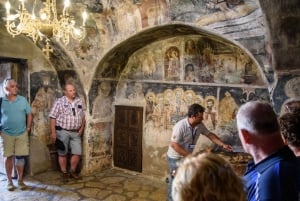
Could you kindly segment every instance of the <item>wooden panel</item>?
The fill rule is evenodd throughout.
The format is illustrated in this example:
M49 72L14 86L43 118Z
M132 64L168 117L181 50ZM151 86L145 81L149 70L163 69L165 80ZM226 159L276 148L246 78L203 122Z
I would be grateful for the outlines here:
M114 141L114 154L113 152L114 165L118 167L140 172L142 171L142 139L143 117L143 108L141 107L120 106L116 106L115 118Z

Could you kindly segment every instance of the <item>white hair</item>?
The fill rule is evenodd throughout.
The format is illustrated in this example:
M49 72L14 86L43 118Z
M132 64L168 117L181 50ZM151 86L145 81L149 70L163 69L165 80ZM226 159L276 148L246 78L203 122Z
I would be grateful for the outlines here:
M8 87L9 83L13 82L17 82L13 79L11 78L6 78L3 83L3 90L6 95L8 95L9 92L8 92L6 88Z
M241 106L238 111L236 118L237 118L237 126L239 130L244 129L252 133L257 134L272 134L279 131L279 125L278 121L277 116L269 102L263 101L250 101Z

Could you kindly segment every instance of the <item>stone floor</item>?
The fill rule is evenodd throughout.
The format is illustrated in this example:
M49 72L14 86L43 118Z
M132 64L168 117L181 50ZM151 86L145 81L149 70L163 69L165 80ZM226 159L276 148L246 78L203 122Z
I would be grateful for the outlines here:
M60 180L60 173L56 171L48 172L33 176L25 176L25 182L29 187L27 190L23 191L17 188L11 192L6 190L6 176L0 173L0 201L97 201L167 201L167 183L153 179L146 178L136 174L123 172L123 171L115 169L109 169L111 170L106 170L91 176L86 176L79 180L71 180L67 183L62 183ZM13 183L17 184L16 179Z

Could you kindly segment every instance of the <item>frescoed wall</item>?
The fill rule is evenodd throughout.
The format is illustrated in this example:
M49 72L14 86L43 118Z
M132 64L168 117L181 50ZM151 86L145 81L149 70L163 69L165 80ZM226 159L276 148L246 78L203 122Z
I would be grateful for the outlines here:
M130 58L126 66L126 70L122 75L122 79L162 80L171 82L178 81L186 83L203 83L226 84L250 84L264 86L264 81L259 68L255 62L242 50L236 46L235 47L225 43L209 38L197 36L191 36L187 37L177 37L154 43L135 52Z
M94 81L93 88L94 92L90 94L90 101L92 115L96 122L104 120L92 114L101 110L94 108L99 103L103 111L113 111L115 105L143 106L145 116L143 134L143 172L158 176L167 175L167 168L160 167L167 167L166 153L174 124L181 119L186 117L188 106L194 103L199 103L206 108L203 121L210 130L216 133L225 141L232 145L237 152L244 152L239 141L235 124L235 115L240 105L251 100L270 100L265 80L257 64L245 51L238 47L212 37L208 38L200 35L192 35L181 37L175 37L152 43L136 51L130 56L118 82L115 82L113 74L109 79L106 73L104 81L103 73L97 76L100 81ZM111 141L106 139L113 135L113 131L91 124L91 128L97 126L98 130L90 140L93 147L98 147L100 143L106 143L108 147L112 146ZM109 85L109 99L114 102L110 106L104 101L99 101L95 94L96 88L103 88L103 83L114 83ZM212 151L223 152L220 148L213 145L205 138L199 141L197 145L197 151L208 150ZM102 140L96 139L99 134L103 135ZM247 156L236 161L246 160ZM96 154L92 150L91 155ZM104 151L101 153L109 153Z
M70 14L74 16L77 24L81 22L81 12L86 10L89 15L86 24L86 37L80 41L71 39L69 44L65 45L51 38L52 53L49 60L43 53L43 42L33 43L30 39L23 35L12 38L6 31L4 17L0 21L0 57L20 58L27 61L30 93L26 94L32 105L35 116L32 135L46 146L50 146L47 114L53 99L63 94L62 86L68 81L75 84L79 97L83 98L87 106L87 124L83 138L82 174L88 174L113 166L112 154L114 127L114 113L115 105L126 105L144 107L143 140L143 173L163 178L167 173L166 151L173 126L177 121L185 116L189 104L200 103L206 108L204 123L226 141L233 144L235 151L242 152L236 133L235 114L238 107L245 102L258 99L271 101L278 114L286 110L286 105L299 97L298 89L299 75L299 36L299 5L298 0L235 0L225 1L201 0L127 0L123 1L75 0L70 8ZM201 138L196 150L216 151L223 153L218 147L214 147L207 139ZM235 153L229 157L232 162L239 162L248 158ZM4 1L0 1L0 13L5 16ZM19 1L12 1L11 13L18 7ZM35 3L39 6L44 2L29 0L25 4ZM59 0L57 6L60 11L63 5ZM39 166L33 163L32 167Z

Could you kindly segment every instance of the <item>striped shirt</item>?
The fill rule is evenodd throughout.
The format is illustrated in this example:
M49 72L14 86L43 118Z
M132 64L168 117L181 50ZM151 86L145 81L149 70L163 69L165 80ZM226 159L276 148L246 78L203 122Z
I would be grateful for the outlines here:
M68 101L67 97L63 95L63 97L57 99L53 105L48 117L56 119L56 126L60 126L62 129L69 130L77 130L80 128L85 114L86 108L83 102L80 98L76 97L72 103Z

